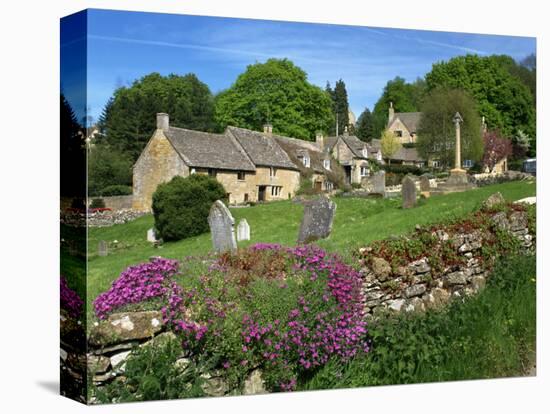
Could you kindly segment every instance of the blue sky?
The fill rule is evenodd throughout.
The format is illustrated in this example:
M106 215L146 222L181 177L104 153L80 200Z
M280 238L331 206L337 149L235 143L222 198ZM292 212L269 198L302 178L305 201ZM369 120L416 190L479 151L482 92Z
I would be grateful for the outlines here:
M536 51L536 38L349 26L163 14L99 10L90 10L88 14L88 48L87 99L89 112L96 119L116 87L126 85L150 72L186 74L193 72L215 93L230 86L247 65L264 61L271 57L288 58L307 72L310 82L323 88L328 80L332 85L340 78L345 81L351 108L358 117L366 106L372 109L387 81L399 75L409 82L428 73L433 63L469 53L482 55L507 54L518 60ZM62 84L69 75L62 72Z

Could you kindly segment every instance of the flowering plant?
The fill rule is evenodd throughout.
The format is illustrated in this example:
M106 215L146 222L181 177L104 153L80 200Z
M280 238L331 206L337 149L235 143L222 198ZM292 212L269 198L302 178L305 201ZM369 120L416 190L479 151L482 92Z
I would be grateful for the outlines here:
M79 317L82 311L83 303L82 299L78 295L75 291L69 288L66 278L62 275L60 278L60 300L61 308L67 311L69 315L75 318Z

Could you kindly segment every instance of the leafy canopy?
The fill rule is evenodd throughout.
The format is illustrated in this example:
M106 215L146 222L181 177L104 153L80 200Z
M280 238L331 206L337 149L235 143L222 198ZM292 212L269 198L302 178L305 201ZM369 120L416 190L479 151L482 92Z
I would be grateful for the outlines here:
M382 155L389 160L402 146L398 138L391 130L385 129L381 135L381 147Z
M302 139L313 140L317 130L327 131L333 121L331 98L326 92L308 82L306 73L287 59L270 59L263 63L258 63L248 66L245 72L240 75L232 86L218 95L215 100L214 117L220 131L230 125L256 130L261 130L264 124L268 122L272 124L274 132Z
M417 147L420 155L423 159L438 158L443 166L449 166L453 165L455 153L456 133L453 118L458 111L463 119L461 125L461 160L469 159L475 161L479 161L483 154L483 143L481 133L481 120L477 111L474 99L465 91L458 89L447 89L439 88L431 91L427 96L421 108L422 115L418 129Z
M102 138L114 148L129 156L132 161L136 160L150 138L156 127L155 114L159 112L169 113L172 124L180 127L206 131L212 129L213 98L207 85L203 83L193 74L183 76L172 74L164 77L158 73L151 73L134 82L131 86L117 88L111 100L107 103L99 122L99 127Z

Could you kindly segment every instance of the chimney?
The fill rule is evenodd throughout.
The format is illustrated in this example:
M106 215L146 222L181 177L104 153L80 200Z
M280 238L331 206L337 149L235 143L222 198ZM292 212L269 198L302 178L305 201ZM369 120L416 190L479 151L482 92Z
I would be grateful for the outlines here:
M264 123L263 130L264 134L272 135L272 125L270 123L266 123L265 125Z
M393 119L394 115L394 112L393 103L394 102L390 101L390 105L388 113L388 122L389 122Z
M160 130L167 131L169 128L169 115L165 113L157 113L156 117L157 121L157 129L162 129Z
M324 137L322 132L320 131L319 130L316 134L316 144L318 148L322 151L324 148Z

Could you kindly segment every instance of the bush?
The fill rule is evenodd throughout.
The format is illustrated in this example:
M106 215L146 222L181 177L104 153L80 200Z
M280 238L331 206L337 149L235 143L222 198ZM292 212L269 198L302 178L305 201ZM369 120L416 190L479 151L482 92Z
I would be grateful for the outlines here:
M300 181L300 185L297 191L296 190L296 195L316 195L322 193L322 191L316 189L313 184L312 180L309 178L302 178Z
M131 195L133 191L131 186L123 185L109 185L102 189L100 193L102 197L112 196L116 196Z
M152 206L157 234L165 241L173 241L198 235L207 232L209 229L207 220L211 206L217 200L223 199L227 196L224 187L214 178L204 175L194 174L186 178L179 176L174 177L170 182L160 184L152 197Z
M381 167L387 173L393 173L398 174L405 175L409 174L419 176L426 172L429 172L429 170L411 165L393 164L386 164Z
M100 209L105 208L105 203L103 199L101 198L94 198L91 203L90 206L91 209Z

